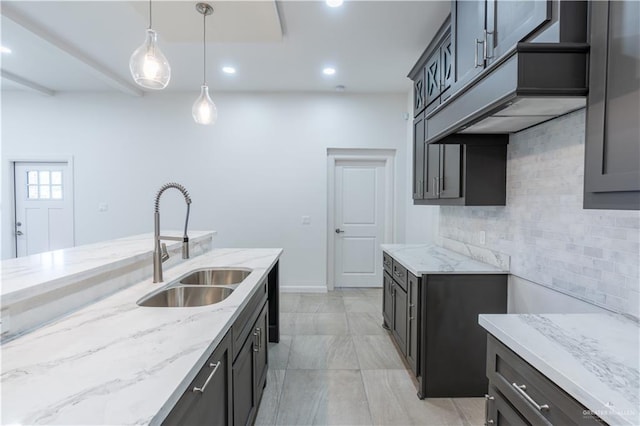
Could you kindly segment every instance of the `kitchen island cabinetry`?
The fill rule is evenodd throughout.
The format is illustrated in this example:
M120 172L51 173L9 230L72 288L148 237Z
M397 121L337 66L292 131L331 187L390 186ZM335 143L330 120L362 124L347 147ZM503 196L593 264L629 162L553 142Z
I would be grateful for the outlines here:
M469 265L462 265L459 271L452 270L444 271L438 270L442 265L429 268L412 268L401 248L395 253L384 251L387 246L383 245L384 284L383 299L383 312L384 324L390 331L395 344L418 381L418 397L462 397L481 396L486 393L488 382L485 374L486 356L486 333L477 323L479 313L505 313L507 300L507 274L498 269L470 259ZM452 260L457 256L441 248L425 250L425 255L440 259L447 255ZM387 247L402 247L397 244Z
M208 425L233 426L231 344L230 333L228 332L201 370L164 421L163 425Z

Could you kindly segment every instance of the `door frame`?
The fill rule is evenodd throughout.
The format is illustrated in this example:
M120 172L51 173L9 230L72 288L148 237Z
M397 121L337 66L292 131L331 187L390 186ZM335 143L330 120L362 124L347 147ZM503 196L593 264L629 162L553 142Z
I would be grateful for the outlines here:
M35 156L21 155L13 156L6 159L7 169L9 173L8 180L10 187L9 196L9 200L11 207L12 214L6 216L10 217L10 222L6 223L7 231L13 235L12 242L12 258L17 258L17 237L15 234L15 224L17 220L16 201L15 163L66 163L71 177L71 193L73 197L71 213L72 221L72 237L73 246L76 246L75 219L75 208L76 204L75 195L75 187L74 164L72 155L62 156L45 156L41 155Z
M327 290L332 291L335 287L335 216L335 175L336 163L343 160L364 162L373 161L379 161L384 162L385 176L385 207L384 234L382 243L391 243L394 238L395 195L394 186L396 149L340 148L327 148L327 155L327 260Z

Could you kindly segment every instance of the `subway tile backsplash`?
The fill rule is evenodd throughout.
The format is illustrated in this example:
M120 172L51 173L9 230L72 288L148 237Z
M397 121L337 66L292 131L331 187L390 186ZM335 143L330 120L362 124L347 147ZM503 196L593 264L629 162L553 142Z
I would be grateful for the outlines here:
M511 274L615 311L639 317L640 293L639 259L640 255L640 211L586 210L582 208L583 194L585 111L581 110L512 135L508 149L507 182L507 205L503 207L473 207L441 206L439 236L481 247L485 247L511 256Z

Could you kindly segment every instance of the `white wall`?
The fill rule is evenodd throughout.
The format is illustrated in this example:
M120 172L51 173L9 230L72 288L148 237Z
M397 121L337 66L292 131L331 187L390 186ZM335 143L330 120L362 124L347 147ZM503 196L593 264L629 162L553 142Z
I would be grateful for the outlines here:
M466 207L444 206L440 208L440 235L469 244L486 247L511 256L511 273L520 280L511 281L511 292L523 289L526 295L510 294L511 301L530 299L526 310L550 309L564 304L561 293L619 312L640 317L640 212L617 210L583 210L584 143L585 139L585 111L581 110L515 134L511 135L508 150L507 175L507 198L505 207ZM545 292L542 298L528 290L525 280L556 290ZM543 306L537 307L531 305L534 299L542 301ZM525 304L516 303L521 309L525 309Z
M2 258L12 257L12 225L8 160L29 156L73 156L75 169L75 201L76 245L152 231L153 199L158 188L165 182L176 181L186 186L193 198L190 229L218 230L215 247L284 247L285 253L281 262L281 286L326 286L327 147L397 149L395 239L402 241L406 218L408 167L404 167L407 156L407 122L403 116L408 107L405 94L354 95L344 94L219 94L214 96L219 110L218 124L209 127L195 125L190 114L194 93L154 93L141 98L105 93L61 94L49 98L21 92L3 92L2 104ZM178 191L167 191L161 203L163 229L181 228L183 219L184 204ZM97 212L100 202L108 202L108 212ZM311 216L311 225L301 225L302 215Z

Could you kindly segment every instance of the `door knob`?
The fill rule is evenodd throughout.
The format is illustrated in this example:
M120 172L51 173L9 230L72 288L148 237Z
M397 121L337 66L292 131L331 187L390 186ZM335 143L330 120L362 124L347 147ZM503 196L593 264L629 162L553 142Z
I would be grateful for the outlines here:
M19 230L17 230L15 234L18 236L22 236L24 234Z
M336 234L344 233L346 231L339 229L341 228L336 228L335 231Z

